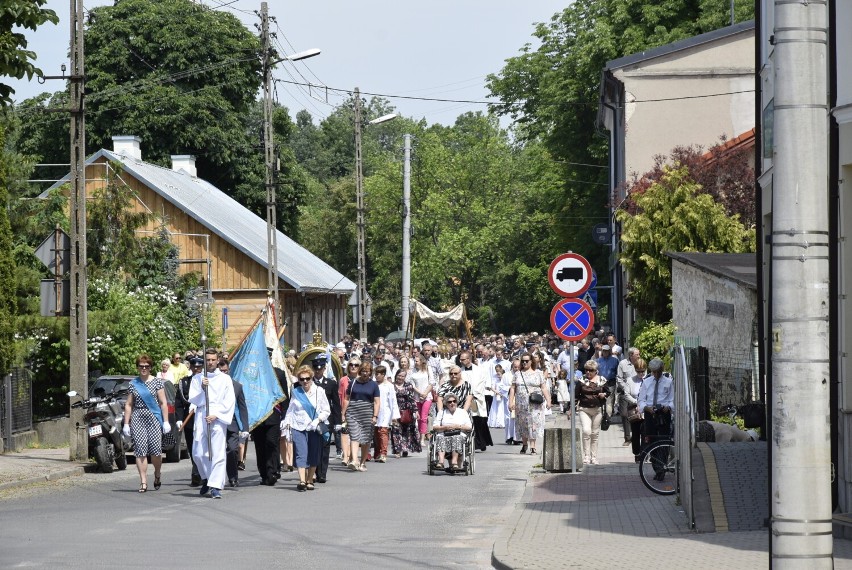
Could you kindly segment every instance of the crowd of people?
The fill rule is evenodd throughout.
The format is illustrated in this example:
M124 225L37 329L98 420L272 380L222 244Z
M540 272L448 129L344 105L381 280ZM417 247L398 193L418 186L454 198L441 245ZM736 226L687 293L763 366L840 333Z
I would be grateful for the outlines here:
M620 417L625 440L638 462L642 435L657 435L670 429L673 394L672 380L657 357L646 363L636 347L623 351L613 335L591 335L572 349L554 336L533 334L527 335L493 335L472 340L456 339L363 343L348 337L298 365L296 351L289 351L285 370L275 369L285 398L250 430L241 383L229 375L229 356L211 348L202 355L176 353L160 363L160 372L152 376L153 359L143 354L137 360L139 377L132 383L123 428L132 437L140 476L140 492L147 492L147 457L154 466L154 489L160 489L163 441L184 434L192 461L191 486L200 488L200 494L220 499L224 485L239 486L239 472L245 469L245 450L249 437L253 442L261 484L274 486L285 471L298 473L297 491L311 491L327 481L332 446L340 463L353 472L366 472L370 461L381 463L425 452L431 436L436 450L435 469L461 469L459 455L467 441L480 453L494 445L490 430L503 430L505 444L519 446L519 454L537 454L547 415L558 413L575 414L582 429L583 463L598 464L598 439L604 415ZM176 426L170 426L165 412L164 381L176 385ZM574 391L569 390L571 370L575 375ZM335 375L333 365L339 364L344 373Z

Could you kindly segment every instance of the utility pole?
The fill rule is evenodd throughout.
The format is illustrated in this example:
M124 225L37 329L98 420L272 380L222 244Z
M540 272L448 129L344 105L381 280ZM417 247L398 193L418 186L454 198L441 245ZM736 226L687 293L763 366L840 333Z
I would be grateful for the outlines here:
M70 0L70 74L69 78L70 100L70 232L71 244L69 333L70 337L69 371L69 389L78 392L85 400L88 396L87 325L87 256L86 233L85 129L84 86L85 81L83 0ZM69 434L70 459L74 461L86 461L88 454L88 438L85 429L78 429L77 425L84 425L82 408L70 409Z
M270 56L272 51L269 36L269 19L267 2L261 2L261 32L263 79L263 128L264 150L265 182L267 198L268 285L268 295L274 299L275 307L275 324L277 330L281 325L281 310L279 294L278 271L277 227L276 188L274 177L274 146L271 114L272 116L272 80Z
M770 395L771 422L770 563L771 568L833 568L829 392L830 388L829 309L828 118L827 47L828 43L827 4L825 0L792 3L787 0L775 0L773 205L771 242L772 260L772 318L771 345L772 387Z
M410 169L411 147L411 134L404 134L404 141L403 199L402 251L402 285L401 330L407 331L409 318L411 261L410 246L411 229L410 208Z
M357 264L358 274L356 296L356 307L359 330L359 339L364 343L367 338L366 307L367 303L366 288L365 223L365 210L363 184L361 138L361 104L359 87L354 89L355 160L357 227Z

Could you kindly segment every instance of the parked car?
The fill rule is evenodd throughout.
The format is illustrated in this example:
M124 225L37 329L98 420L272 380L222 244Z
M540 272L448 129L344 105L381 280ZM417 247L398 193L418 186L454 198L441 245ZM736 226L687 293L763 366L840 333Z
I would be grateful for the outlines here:
M89 389L89 395L94 396L108 394L118 390L128 389L130 382L137 376L131 375L103 375L96 379ZM164 390L167 402L168 420L171 425L173 430L177 430L175 415L175 401L176 387L172 382L164 381ZM188 453L185 438L180 437L180 445L175 445L171 450L165 450L165 462L179 462L182 457L188 457ZM126 401L126 398L120 399L123 406Z

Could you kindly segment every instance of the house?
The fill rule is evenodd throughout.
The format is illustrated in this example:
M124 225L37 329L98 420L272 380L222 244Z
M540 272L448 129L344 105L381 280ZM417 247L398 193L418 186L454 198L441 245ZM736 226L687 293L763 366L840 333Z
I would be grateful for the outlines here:
M717 403L741 405L760 398L759 368L756 361L758 334L757 257L755 253L737 253L667 252L672 261L672 298L673 320L679 339L689 339L689 343L706 348L708 376L707 392L717 399ZM704 390L705 386L698 386L696 381L696 390Z
M656 155L668 155L675 146L699 145L708 148L718 143L721 136L735 140L755 126L754 63L755 21L748 21L610 61L602 71L597 126L609 132L610 178L608 186L612 214L625 199L628 182L635 176L640 176L652 168ZM634 318L624 300L628 278L618 264L620 228L611 215L611 267L613 288L611 314L613 331L620 339L626 339Z
M197 177L194 158L190 156L173 156L171 169L142 161L141 139L134 136L114 136L112 150L101 149L86 161L87 196L116 176L133 196L136 210L156 213L162 219L144 230L150 232L165 227L180 252L181 272L200 272L203 284L215 301L217 323L228 346L232 346L241 340L264 308L268 294L268 242L266 222L210 183ZM298 348L311 341L313 332L320 331L325 339L339 339L347 333L347 301L355 289L354 283L281 232L277 231L277 263L282 320L287 326L283 337L288 346ZM227 309L227 329L223 329L223 309ZM62 185L67 178L53 186Z

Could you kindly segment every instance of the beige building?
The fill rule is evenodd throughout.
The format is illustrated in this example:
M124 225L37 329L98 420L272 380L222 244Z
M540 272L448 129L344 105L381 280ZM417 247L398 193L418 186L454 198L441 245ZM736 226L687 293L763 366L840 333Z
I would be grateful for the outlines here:
M609 194L611 211L617 209L626 196L627 184L653 167L655 155L668 155L677 146L700 145L706 149L720 142L720 137L734 139L753 129L755 124L754 61L754 21L748 21L608 62L602 73L597 126L609 132L610 164ZM629 308L623 301L627 278L616 261L620 251L619 228L611 218L611 268L615 302L611 308L612 327L619 339L626 339L633 321Z

